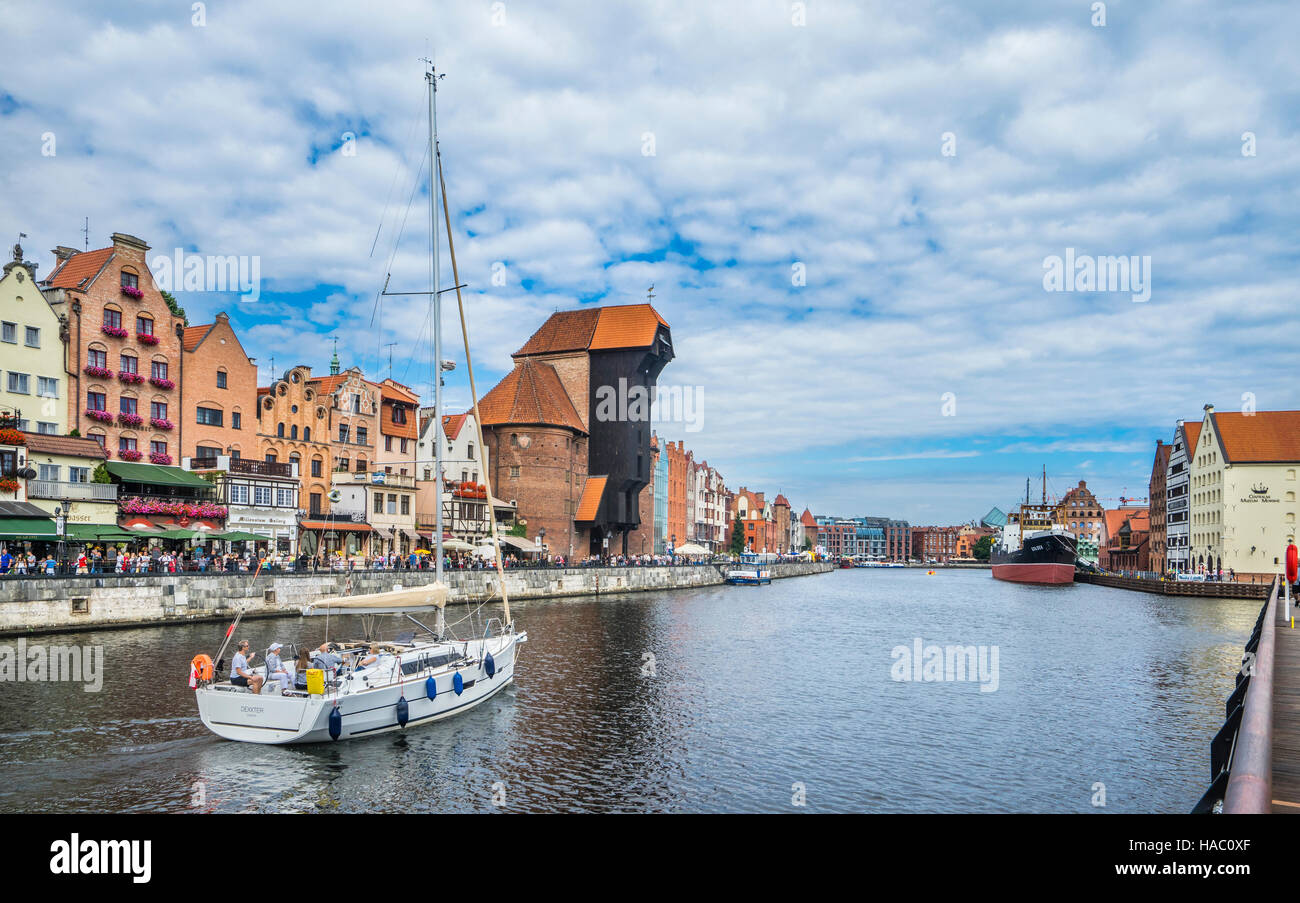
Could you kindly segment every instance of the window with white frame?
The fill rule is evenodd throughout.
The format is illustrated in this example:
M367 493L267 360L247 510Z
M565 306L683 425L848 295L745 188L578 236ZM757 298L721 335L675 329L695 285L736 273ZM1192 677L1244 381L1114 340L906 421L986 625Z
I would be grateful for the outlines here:
M265 486L255 486L253 491L254 493L254 505L260 507L270 507L272 504L272 488Z
M289 488L277 488L276 493L276 503L277 507L293 507L295 506L293 489Z
M49 435L58 435L58 427L57 423L47 422L43 422L37 421L37 430L38 434Z
M38 464L38 479L42 481L58 482L60 479L61 466L52 464Z
M249 496L247 484L239 483L230 484L230 503L236 505L247 505Z
M88 483L90 480L91 471L89 467L69 466L69 477L68 481L74 483Z
M29 374L21 373L10 371L8 374L8 391L12 393L23 394L29 394Z
M25 329L25 345L29 347L40 348L40 328L28 326Z
M59 394L59 379L46 377L42 376L38 378L38 396L49 398L57 398Z

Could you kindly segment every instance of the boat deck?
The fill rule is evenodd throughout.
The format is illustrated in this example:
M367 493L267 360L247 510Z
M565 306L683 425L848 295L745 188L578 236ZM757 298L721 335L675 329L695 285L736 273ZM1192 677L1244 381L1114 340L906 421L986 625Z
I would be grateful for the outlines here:
M1293 629L1289 623L1278 621L1275 637L1273 699L1272 778L1272 809L1273 813L1300 814L1300 616L1293 607L1292 612L1297 615L1297 627Z

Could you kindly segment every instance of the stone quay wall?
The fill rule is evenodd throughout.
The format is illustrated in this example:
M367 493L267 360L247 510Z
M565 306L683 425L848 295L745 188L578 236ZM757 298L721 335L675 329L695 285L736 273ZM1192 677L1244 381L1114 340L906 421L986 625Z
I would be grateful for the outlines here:
M397 584L409 586L432 580L432 571L357 571L350 573L292 573L232 574L44 577L0 578L0 635L23 635L196 620L225 620L244 607L246 618L279 616L295 613L305 604L333 595L350 594L384 592ZM506 587L512 600L539 599L678 589L722 584L726 565L695 565L666 567L609 567L506 570ZM453 603L471 604L500 597L497 572L491 570L446 572ZM797 562L770 565L774 579L810 575L834 569L826 562Z

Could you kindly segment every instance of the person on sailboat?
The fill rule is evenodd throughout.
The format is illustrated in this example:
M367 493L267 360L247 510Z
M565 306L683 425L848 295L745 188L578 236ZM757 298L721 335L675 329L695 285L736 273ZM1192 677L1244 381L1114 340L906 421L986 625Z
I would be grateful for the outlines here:
M292 676L281 660L279 653L282 648L282 644L274 641L269 648L266 657L266 673L268 681L273 679L279 682L282 695L289 688Z
M264 680L262 676L255 674L249 670L251 659L257 654L249 652L249 641L243 639L239 643L233 659L230 679L231 685L250 688L255 695L259 694Z

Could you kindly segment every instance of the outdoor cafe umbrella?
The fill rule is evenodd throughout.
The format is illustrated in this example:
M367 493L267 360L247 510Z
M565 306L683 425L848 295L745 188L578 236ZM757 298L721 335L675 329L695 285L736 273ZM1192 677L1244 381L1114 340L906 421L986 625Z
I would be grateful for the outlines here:
M461 552L474 551L475 547L468 543L458 539L453 539L442 542L443 550Z
M691 556L707 555L711 554L711 551L695 543L687 543L673 549L676 555Z

